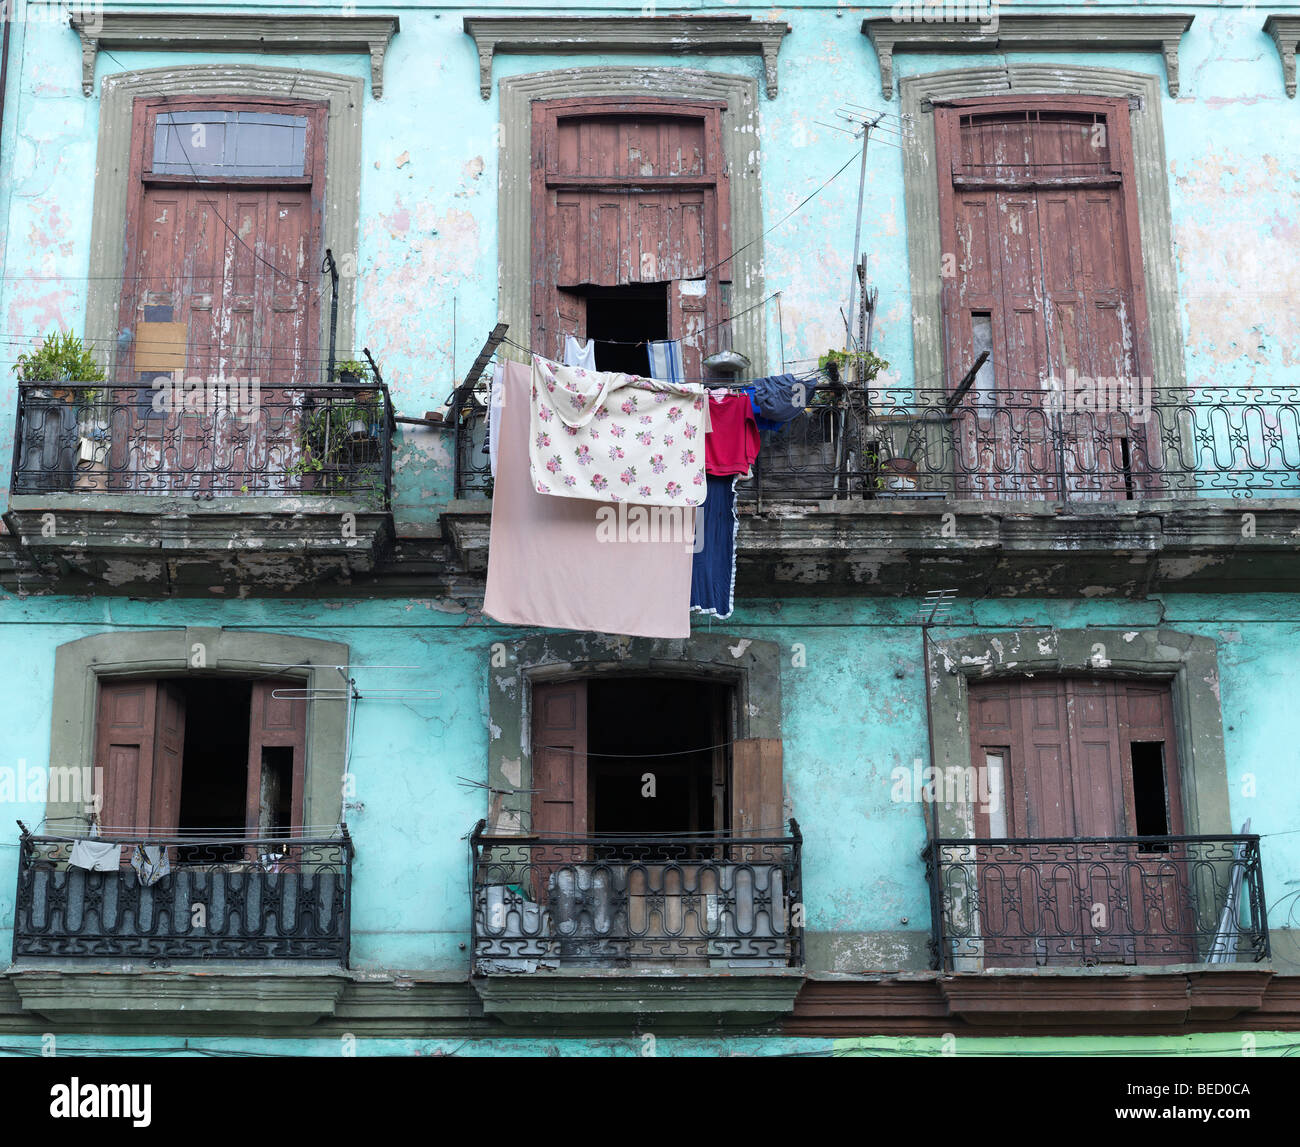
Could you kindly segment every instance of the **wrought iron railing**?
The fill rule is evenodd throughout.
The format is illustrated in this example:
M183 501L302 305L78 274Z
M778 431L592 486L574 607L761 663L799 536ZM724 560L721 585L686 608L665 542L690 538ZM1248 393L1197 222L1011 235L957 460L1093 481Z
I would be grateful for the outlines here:
M1269 940L1258 835L1036 839L940 839L928 844L925 854L932 906L933 944L936 966L948 971L973 971L1004 967L1226 963L1253 963L1269 957Z
M491 836L481 821L471 835L472 949L475 974L575 967L656 967L682 969L782 968L803 966L800 837L797 822L790 821L790 837L678 836L632 837L625 835L569 837Z
M307 495L345 498L379 510L389 507L391 488L393 411L386 386L368 383L355 386L252 385L243 380L199 388L126 387L110 383L20 383L11 488L14 494L67 493L187 496L196 499Z
M116 869L100 871L70 864L77 837L21 834L13 945L13 959L41 957L126 959L142 961L238 960L309 960L347 965L349 949L352 843L345 827L337 838L214 836L105 837L92 843L121 843ZM168 872L150 883L130 865L137 844L166 850Z
M743 502L814 501L836 499L977 499L1099 502L1158 499L1300 497L1300 385L1163 387L1098 378L1084 387L1071 377L1070 386L1005 389L972 388L959 395L941 388L820 386L807 410L779 431L765 431L752 478L740 482L736 490ZM458 432L457 489L460 496L489 494L491 486L480 405L466 405Z

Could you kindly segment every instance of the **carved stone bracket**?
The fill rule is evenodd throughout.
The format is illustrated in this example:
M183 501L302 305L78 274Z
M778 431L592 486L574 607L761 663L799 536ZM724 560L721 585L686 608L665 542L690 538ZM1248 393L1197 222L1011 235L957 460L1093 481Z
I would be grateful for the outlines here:
M1273 40L1277 48L1281 61L1285 89L1288 97L1295 98L1297 90L1297 79L1296 62L1297 48L1300 43L1300 17L1270 15L1265 22L1263 29Z
M85 97L93 96L96 59L100 49L180 51L247 51L288 54L307 53L365 53L370 59L373 97L382 99L384 58L393 35L401 29L397 16L372 16L358 17L284 14L271 17L221 15L204 12L174 12L170 13L101 13L92 22L74 18L70 22L82 42L82 86Z
M781 21L754 21L750 16L658 16L654 17L465 17L464 30L476 43L479 60L481 98L490 99L492 61L495 53L555 54L560 55L601 53L750 54L762 57L767 96L774 99L778 91L777 57L783 39L792 29Z
M893 57L896 52L1003 52L1011 50L1106 50L1143 49L1160 51L1165 61L1170 97L1176 99L1179 93L1179 42L1195 18L1189 13L1153 15L1004 15L988 22L934 22L897 20L892 17L867 18L862 22L862 33L870 37L878 55L884 99L893 98ZM1281 23L1300 24L1300 20L1285 20ZM1291 38L1293 61L1296 37ZM1294 66L1290 91L1294 95Z

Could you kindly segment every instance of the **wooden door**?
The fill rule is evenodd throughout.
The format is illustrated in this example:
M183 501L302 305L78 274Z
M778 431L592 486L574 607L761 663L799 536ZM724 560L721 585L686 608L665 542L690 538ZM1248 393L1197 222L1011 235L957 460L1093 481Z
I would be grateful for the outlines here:
M559 100L533 104L533 348L550 357L562 358L565 334L586 339L584 288L668 283L668 337L681 340L686 378L704 377L703 359L719 345L719 332L728 315L723 285L731 282L729 188L721 146L721 104L633 99L621 101Z
M1151 484L1159 461L1148 448L1149 391L1140 373L1150 362L1126 104L1122 101L1034 97L1011 102L965 101L936 110L936 139L946 161L940 164L941 226L953 264L945 269L943 287L949 390L961 379L982 348L992 353L975 386L955 409L954 446L957 491L964 496L1099 500L1133 499Z
M301 684L291 679L256 680L252 685L250 703L249 753L247 762L246 827L250 835L271 836L300 833L303 826L306 730L306 703L300 699L275 698L274 694L277 689L299 689ZM289 808L289 824L283 827L283 808Z
M1182 808L1169 686L1084 679L979 682L970 688L972 766L1000 771L1000 807L976 809L976 837L1013 840L1017 843L976 848L980 925L986 967L1063 963L1149 963L1191 958L1187 940L1190 900L1186 865L1163 858L1158 844L1148 851L1129 844L1108 845L1104 839L1137 835L1133 744L1160 746L1166 802L1165 836L1182 833ZM1102 838L1100 843L1033 844L1055 838Z
M164 834L176 832L178 823L185 722L185 696L175 683L164 680L131 680L102 680L99 687L95 741L95 766L102 769L104 796L100 821L108 829L128 832L151 830Z
M113 427L109 480L119 488L229 494L287 491L299 484L284 472L296 459L299 442L293 387L320 380L320 259L324 121L321 109L311 103L263 103L229 98L212 114L252 120L248 130L267 129L271 120L302 121L305 137L287 174L272 177L264 168L241 166L233 122L218 126L233 134L224 154L208 157L169 167L160 162L156 136L162 116L197 115L212 102L137 100L133 141L137 199L128 215L127 254L119 328L125 334L118 357L115 402L132 416ZM154 383L161 379L175 386L203 385L167 410L154 410ZM259 384L255 410L228 400L216 387L243 384L245 397L252 395L253 379ZM149 349L163 330L177 352L160 357ZM183 140L179 154L191 159Z
M544 838L581 838L588 832L587 751L587 688L584 680L538 684L532 688L532 836ZM548 897L551 875L564 864L578 864L588 859L585 845L555 845L534 847L531 885L534 899L544 903Z

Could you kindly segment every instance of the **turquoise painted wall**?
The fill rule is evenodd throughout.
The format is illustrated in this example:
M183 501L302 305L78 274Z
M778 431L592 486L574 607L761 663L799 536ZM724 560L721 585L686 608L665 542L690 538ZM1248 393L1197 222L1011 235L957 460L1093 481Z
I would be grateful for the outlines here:
M287 632L349 643L360 690L402 684L441 691L439 699L359 702L350 767L356 796L345 814L357 843L353 919L353 963L371 969L465 969L468 934L467 845L462 838L487 810L481 791L464 786L457 778L487 778L487 664L491 642L519 633L432 601L240 602L11 598L0 599L0 696L11 698L0 734L0 767L48 761L55 648L90 633L208 625ZM825 599L747 602L719 632L805 646L806 667L795 668L789 651L783 673L786 784L804 835L805 900L809 932L833 934L842 947L840 971L897 967L888 948L858 938L858 933L925 932L929 926L929 904L920 852L924 839L924 804L894 801L892 771L927 756L919 631L905 621L917 603ZM1294 705L1294 650L1300 646L1300 609L1291 597L1169 597L1161 601L994 602L958 603L951 624L934 636L1032 626L1163 626L1214 638L1219 647L1223 715L1233 826L1248 818L1262 835L1265 881L1276 928L1295 907L1300 847L1294 812L1300 796L1300 709ZM39 823L44 809L21 802L0 807L0 920L12 922L16 855L14 818ZM1300 955L1295 944L1277 954L1280 968ZM417 665L414 671L367 670L366 665ZM12 939L0 930L0 954Z

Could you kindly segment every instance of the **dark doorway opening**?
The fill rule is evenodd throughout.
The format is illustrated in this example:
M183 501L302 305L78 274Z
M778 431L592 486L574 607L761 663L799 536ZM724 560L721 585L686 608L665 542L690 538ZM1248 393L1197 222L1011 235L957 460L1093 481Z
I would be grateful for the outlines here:
M1135 832L1140 836L1167 836L1170 832L1167 785L1163 742L1146 742L1132 741L1130 747L1134 805ZM1141 851L1168 851L1168 844L1149 844Z
M596 341L596 365L599 370L649 375L648 351L644 345L634 345L649 340L662 340L668 338L668 283L662 282L605 288L591 288L587 295L587 337Z
M729 687L705 682L664 678L590 679L588 706L588 776L589 830L594 834L705 834L726 831L729 805Z
M186 718L180 793L179 831L203 830L228 832L244 823L247 793L251 683L237 680L191 679L178 683L185 697ZM182 848L182 860L230 862L240 859L238 847L221 850L201 847L192 851L202 855L187 856Z

